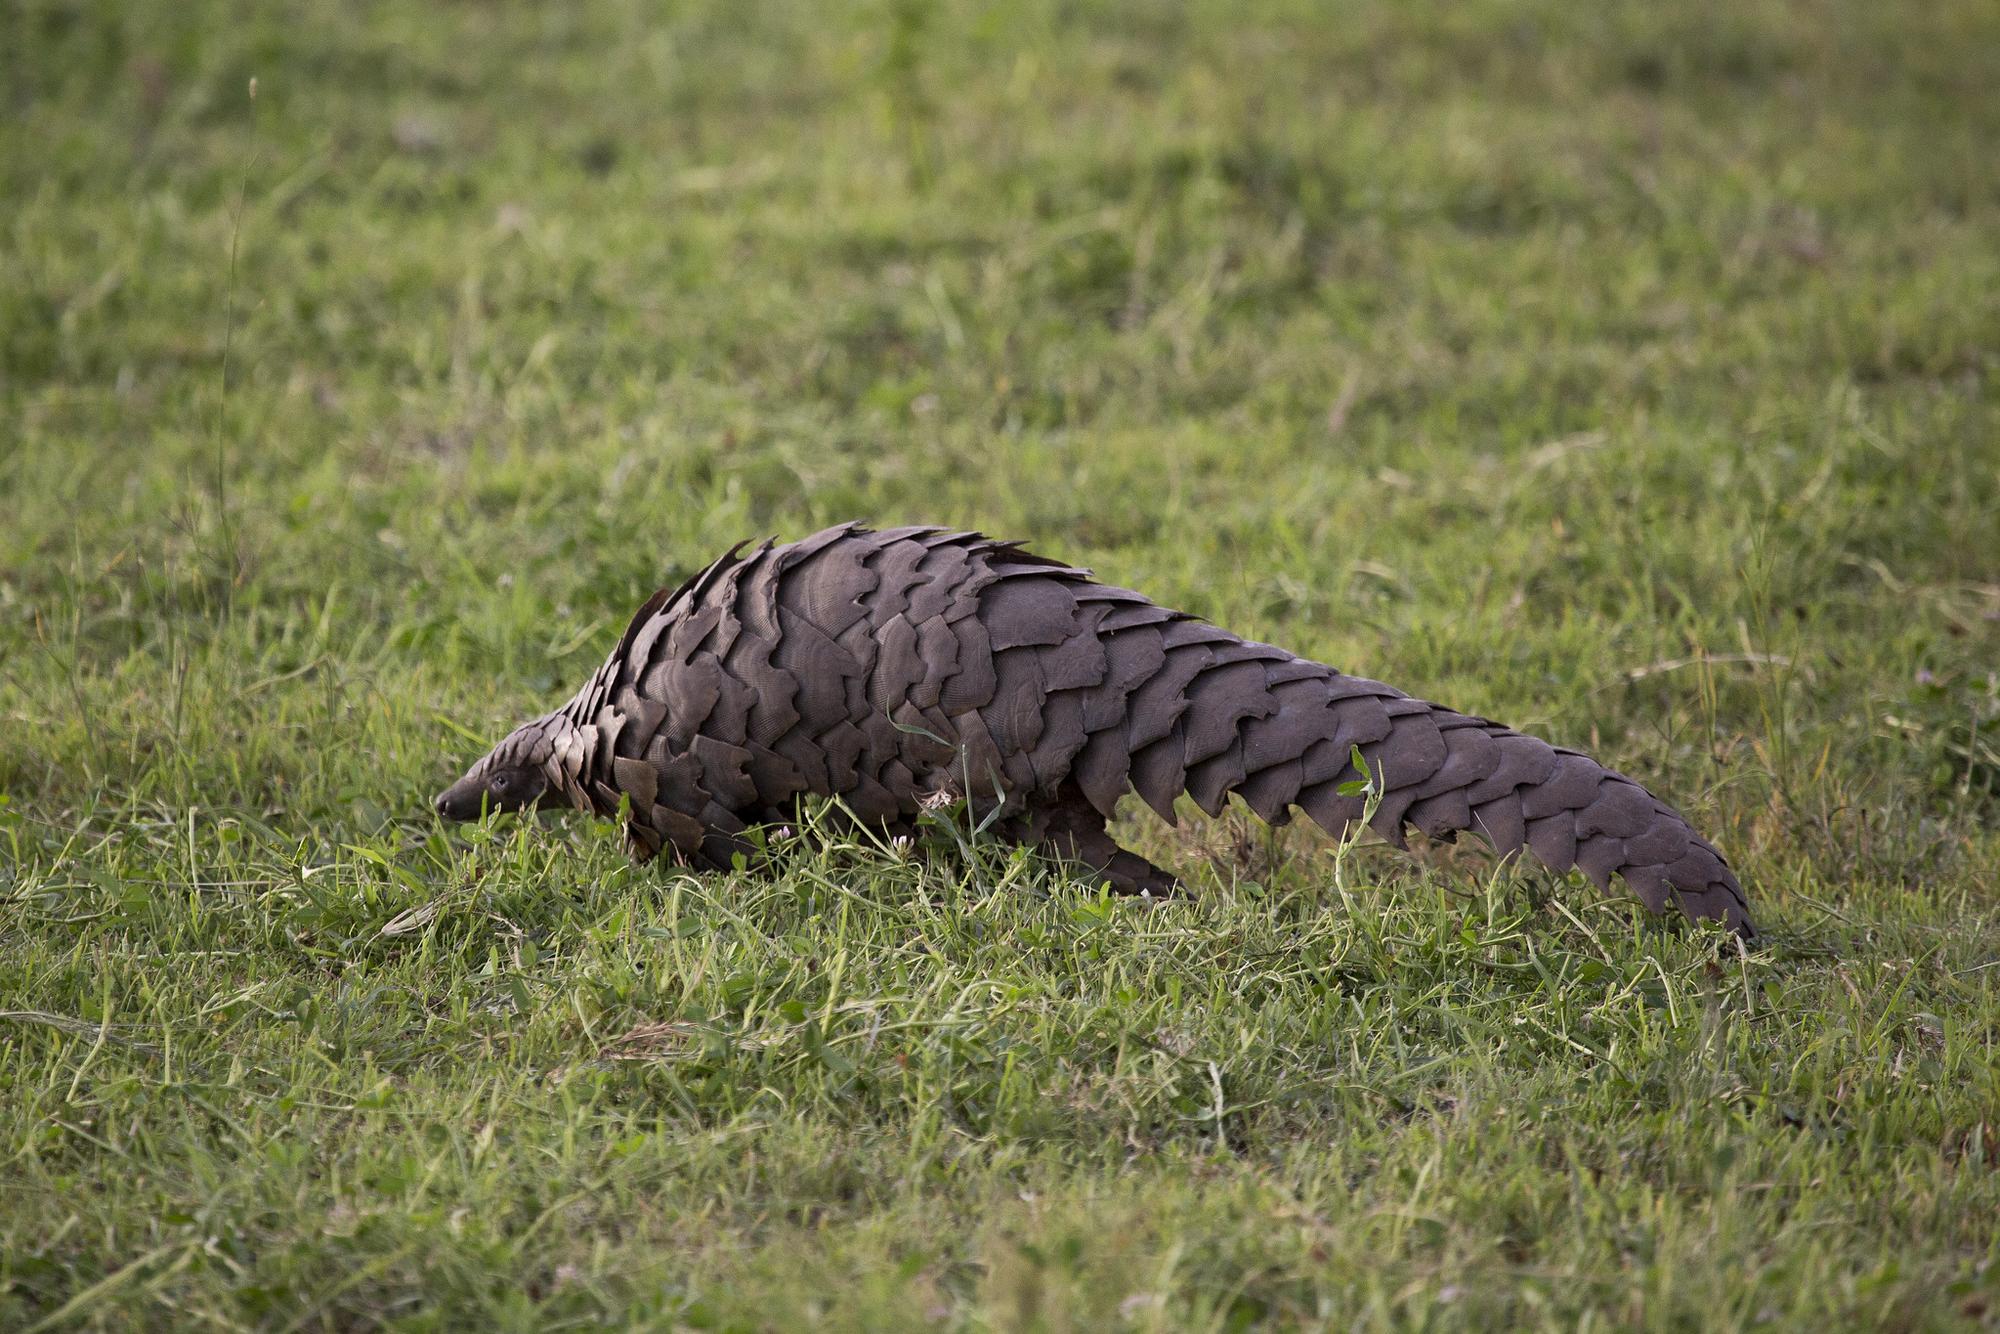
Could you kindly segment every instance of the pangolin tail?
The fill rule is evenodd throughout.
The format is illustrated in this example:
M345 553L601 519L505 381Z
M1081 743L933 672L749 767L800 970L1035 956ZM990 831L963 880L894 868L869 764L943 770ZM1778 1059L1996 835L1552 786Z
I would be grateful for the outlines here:
M1119 628L1115 612L1097 624L1108 666L1101 690L1123 690L1122 709L1099 709L1104 716L1121 715L1125 726L1089 734L1071 772L1091 804L1105 815L1126 783L1167 820L1182 790L1212 816L1234 792L1266 822L1283 823L1294 805L1336 837L1365 816L1368 795L1380 795L1370 826L1400 847L1406 825L1441 840L1471 829L1505 857L1527 850L1556 874L1578 867L1602 888L1618 874L1654 912L1676 903L1689 917L1720 919L1747 937L1754 932L1741 886L1721 856L1683 817L1636 782L1582 754L1264 645L1246 642L1192 619ZM1358 751L1368 773L1357 774L1350 758Z

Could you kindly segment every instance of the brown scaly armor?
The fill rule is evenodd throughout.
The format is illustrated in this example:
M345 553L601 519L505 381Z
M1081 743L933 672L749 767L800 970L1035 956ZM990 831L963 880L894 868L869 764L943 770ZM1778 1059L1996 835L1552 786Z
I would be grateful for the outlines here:
M436 801L449 818L538 804L572 805L612 817L629 800L628 838L641 859L667 848L687 863L722 869L755 851L741 836L751 825L787 819L802 796L837 796L858 820L907 831L927 804L961 797L996 817L995 831L1083 865L1120 892L1171 892L1173 876L1114 843L1104 824L1128 788L1171 823L1180 793L1213 817L1232 792L1272 825L1299 808L1335 836L1367 815L1360 781L1380 795L1370 827L1401 847L1405 825L1438 839L1472 829L1504 856L1527 850L1555 873L1578 867L1603 888L1615 873L1655 912L1674 902L1690 917L1720 919L1746 936L1754 932L1740 885L1721 855L1676 812L1637 783L1582 754L1232 634L1007 542L935 528L868 529L849 523L790 544L738 549L641 607L608 659L565 706L516 730Z

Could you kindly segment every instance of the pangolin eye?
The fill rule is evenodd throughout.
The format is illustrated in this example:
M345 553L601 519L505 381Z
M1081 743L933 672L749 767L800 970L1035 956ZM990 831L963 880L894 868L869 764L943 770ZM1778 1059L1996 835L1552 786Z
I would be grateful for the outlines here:
M502 791L511 785L511 775L503 772L494 777L490 786L496 791Z

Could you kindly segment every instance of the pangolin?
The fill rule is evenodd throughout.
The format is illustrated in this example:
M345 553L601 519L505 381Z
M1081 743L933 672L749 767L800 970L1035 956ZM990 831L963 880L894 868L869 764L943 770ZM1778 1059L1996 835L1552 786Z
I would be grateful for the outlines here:
M451 820L537 805L574 806L610 818L623 808L630 851L643 861L666 849L684 863L721 870L758 857L746 830L790 818L801 797L837 797L857 820L905 833L928 806L965 799L1005 839L1036 845L1122 892L1168 894L1175 877L1115 843L1105 824L1128 788L1171 824L1180 794L1214 817L1233 793L1269 824L1284 824L1295 806L1335 836L1360 820L1400 847L1406 825L1437 839L1472 829L1504 857L1526 850L1556 874L1577 866L1603 889L1617 873L1649 909L1719 919L1746 936L1754 931L1740 884L1718 851L1648 789L1586 755L1236 635L1012 543L930 526L875 531L851 522L786 545L738 546L673 590L661 589L639 609L608 658L565 705L516 729L435 800Z

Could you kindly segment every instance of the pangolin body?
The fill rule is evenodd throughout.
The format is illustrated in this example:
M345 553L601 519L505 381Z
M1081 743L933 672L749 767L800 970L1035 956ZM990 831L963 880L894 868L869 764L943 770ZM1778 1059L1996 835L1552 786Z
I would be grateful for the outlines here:
M837 796L859 820L906 829L928 802L961 797L998 814L994 829L1086 866L1121 892L1168 892L1174 877L1114 843L1104 824L1128 788L1171 823L1182 792L1212 817L1233 792L1265 821L1281 824L1295 806L1336 836L1364 816L1363 779L1380 795L1370 826L1400 846L1405 825L1443 839L1470 828L1504 856L1527 850L1557 874L1578 866L1602 888L1619 874L1649 908L1721 920L1746 935L1753 931L1740 885L1720 854L1668 805L1588 756L1235 635L1010 543L932 527L871 530L849 523L791 544L736 548L673 591L661 590L639 610L610 656L567 705L516 730L436 801L450 818L538 803L572 805L610 817L627 804L629 843L641 859L667 849L689 863L725 869L751 848L740 836L753 824L787 818L801 796Z

